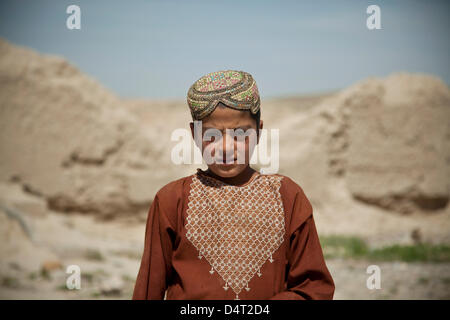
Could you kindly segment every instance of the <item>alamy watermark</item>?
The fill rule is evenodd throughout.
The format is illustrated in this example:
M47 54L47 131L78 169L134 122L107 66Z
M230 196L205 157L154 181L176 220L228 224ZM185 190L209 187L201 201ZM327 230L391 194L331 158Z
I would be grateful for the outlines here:
M77 289L75 290L80 290L81 288L81 270L79 266L77 265L69 265L66 270L66 274L71 274L67 277L66 281L66 285L67 289L72 290Z
M369 30L380 29L381 29L381 10L379 6L377 5L371 5L367 7L366 13L371 15L367 18L366 23L366 25Z
M67 18L66 23L66 27L70 30L77 29L81 29L81 10L79 6L77 5L69 5L66 9L66 14L70 14Z
M171 135L171 141L175 141L178 143L172 148L171 155L171 161L175 164L201 164L204 162L209 165L214 163L219 164L229 163L242 164L246 164L246 155L251 156L248 163L253 164L257 163L261 165L261 173L271 174L279 172L279 129L270 129L270 154L269 151L269 130L259 129L259 143L257 143L257 133L255 129L251 128L246 130L242 129L226 129L225 134L221 131L217 129L209 128L204 131L202 127L202 121L194 121L194 135L193 140L191 131L183 128L179 128L173 131Z
M377 265L369 265L366 270L367 275L368 274L372 274L367 278L366 283L366 285L369 290L380 289L381 289L381 270L379 266Z

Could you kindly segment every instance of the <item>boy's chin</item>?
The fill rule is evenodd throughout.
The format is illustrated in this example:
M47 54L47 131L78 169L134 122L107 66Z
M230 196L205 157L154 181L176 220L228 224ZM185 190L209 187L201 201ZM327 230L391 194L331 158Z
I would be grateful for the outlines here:
M245 170L247 166L247 164L237 164L227 165L213 164L215 165L210 165L209 168L212 172L218 176L225 178L229 178L237 176Z

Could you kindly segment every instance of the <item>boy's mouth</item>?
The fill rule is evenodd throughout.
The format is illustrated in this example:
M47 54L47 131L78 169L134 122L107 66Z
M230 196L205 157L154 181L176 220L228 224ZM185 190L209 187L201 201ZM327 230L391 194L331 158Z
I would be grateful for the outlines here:
M237 164L237 159L235 158L232 160L227 162L225 161L221 162L223 163L218 163L219 165L224 166L229 166Z

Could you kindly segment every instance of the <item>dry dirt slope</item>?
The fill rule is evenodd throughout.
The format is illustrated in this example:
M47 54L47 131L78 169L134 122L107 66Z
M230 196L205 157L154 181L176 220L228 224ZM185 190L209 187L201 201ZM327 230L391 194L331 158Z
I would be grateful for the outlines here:
M0 181L16 181L32 193L45 198L48 206L56 210L66 212L74 211L95 213L99 215L112 216L130 214L146 209L153 196L153 175L156 165L152 148L152 140L142 132L135 116L123 108L121 100L92 79L81 72L62 58L51 56L45 56L24 48L14 46L0 39L0 128L1 132L0 139Z

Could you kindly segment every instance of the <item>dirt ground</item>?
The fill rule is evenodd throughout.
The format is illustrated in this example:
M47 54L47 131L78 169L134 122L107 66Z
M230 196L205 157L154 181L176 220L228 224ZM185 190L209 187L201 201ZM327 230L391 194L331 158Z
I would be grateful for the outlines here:
M138 217L118 219L110 221L99 220L91 215L74 213L66 215L46 210L38 215L40 200L22 193L22 204L28 203L28 208L35 207L34 214L26 215L24 219L32 236L32 240L18 242L17 238L29 238L16 221L10 224L7 232L1 233L15 238L2 241L3 250L12 241L22 246L14 248L15 252L9 255L8 261L2 260L0 295L0 299L131 299L132 293L142 254L146 212L142 212ZM327 264L336 284L335 299L450 299L450 263L421 263L387 262L374 263L362 260L328 259ZM81 273L81 290L69 290L66 286L68 275L65 270L71 265L79 265ZM368 289L366 283L368 277L367 266L377 264L381 272L381 289ZM21 191L17 190L16 201ZM3 211L0 217L6 217Z

